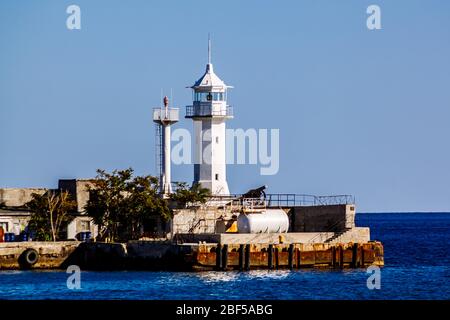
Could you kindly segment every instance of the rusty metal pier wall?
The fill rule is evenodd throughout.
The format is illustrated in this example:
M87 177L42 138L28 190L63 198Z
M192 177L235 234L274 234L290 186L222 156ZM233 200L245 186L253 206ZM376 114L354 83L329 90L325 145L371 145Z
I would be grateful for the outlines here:
M186 263L196 270L238 270L242 269L242 260L247 260L246 269L288 269L311 268L363 268L371 265L384 266L384 253L382 244L379 242L371 242L360 244L356 243L338 244L280 244L258 245L247 245L247 250L241 250L242 245L230 244L223 245L219 244L207 244L199 245L194 248L193 252L186 256ZM218 252L221 256L221 259L217 259Z

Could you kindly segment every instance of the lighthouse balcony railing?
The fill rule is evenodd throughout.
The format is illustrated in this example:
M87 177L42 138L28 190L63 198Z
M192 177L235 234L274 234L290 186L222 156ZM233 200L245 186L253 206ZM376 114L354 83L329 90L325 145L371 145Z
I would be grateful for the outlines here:
M227 106L224 108L216 108L210 104L196 103L196 104L188 106L186 106L186 118L199 117L233 117L233 107L231 106Z

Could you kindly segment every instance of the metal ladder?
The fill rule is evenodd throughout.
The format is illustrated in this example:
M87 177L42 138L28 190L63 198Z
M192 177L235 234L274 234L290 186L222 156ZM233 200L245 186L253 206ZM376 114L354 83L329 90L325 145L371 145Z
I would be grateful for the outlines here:
M162 146L163 148L162 139L162 125L156 123L155 126L155 146L156 150L155 155L155 168L159 178L163 175L162 174L163 158L162 160L163 155Z

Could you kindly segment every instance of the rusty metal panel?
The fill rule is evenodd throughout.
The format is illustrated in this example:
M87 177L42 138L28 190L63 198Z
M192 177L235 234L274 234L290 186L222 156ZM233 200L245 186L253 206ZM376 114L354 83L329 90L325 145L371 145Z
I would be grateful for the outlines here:
M383 245L379 242L373 242L357 245L355 248L353 243L339 245L321 244L308 245L300 244L294 244L293 265L298 268L303 267L363 267L371 264L375 264L380 266L384 265L383 252ZM212 269L216 267L216 249L217 245L213 244L195 246L192 254L185 254L184 260L188 263L195 265ZM269 263L268 260L269 256L267 245L250 245L250 264L251 268L268 268ZM273 244L273 266L280 268L289 268L289 244ZM239 269L239 244L234 244L229 246L227 264L229 269ZM353 257L354 252L357 254Z
M330 263L332 260L332 254L331 250L321 250L315 252L315 264L330 264Z
M347 247L349 248L344 249L343 258L343 263L346 264L351 264L353 259L353 252L351 248L352 247Z
M315 263L315 252L313 251L301 251L301 266L313 266Z
M238 267L239 265L239 253L235 251L232 251L228 253L228 263L227 263L229 267Z

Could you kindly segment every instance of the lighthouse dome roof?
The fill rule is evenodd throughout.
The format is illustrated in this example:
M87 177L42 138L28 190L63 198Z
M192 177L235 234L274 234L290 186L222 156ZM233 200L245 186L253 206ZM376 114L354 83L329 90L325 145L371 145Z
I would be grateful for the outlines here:
M206 70L202 77L196 81L194 85L190 88L197 89L203 88L208 89L225 89L230 87L231 86L227 86L214 72L212 63L208 63L206 67Z

